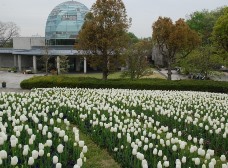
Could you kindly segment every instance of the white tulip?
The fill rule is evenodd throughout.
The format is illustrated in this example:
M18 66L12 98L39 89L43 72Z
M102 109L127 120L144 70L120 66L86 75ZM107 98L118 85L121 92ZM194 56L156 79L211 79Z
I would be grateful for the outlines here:
M65 131L63 130L62 129L59 133L59 137L64 137L65 135Z
M32 152L32 157L35 159L37 159L39 155L38 151L34 150Z
M83 146L83 150L82 151L83 153L87 153L88 149L87 146Z
M56 168L62 168L62 164L61 163L57 163L56 166Z
M7 158L7 152L5 150L1 150L0 153L0 158L5 159Z
M12 139L11 141L10 139L11 145L11 147L16 147L17 143L17 139Z
M144 155L142 153L138 152L137 152L136 156L139 160L143 160L144 159Z
M29 166L30 164L30 166L34 164L34 158L33 157L29 157L28 164Z
M50 147L52 146L52 140L47 140L46 143L47 146Z
M174 145L173 144L172 149L174 152L177 151L177 147L178 146Z
M181 161L183 162L181 163L186 163L186 159L187 160L185 156L183 156Z
M50 157L50 153L47 153L47 157Z
M84 159L82 158L84 158L84 153L82 151L80 154L80 158ZM118 151L118 148L117 149ZM115 152L115 149L114 150Z
M165 161L164 163L164 167L169 167L169 161Z
M157 148L154 148L153 153L155 155L157 155Z
M50 120L50 125L54 125L54 121L52 117Z
M44 154L44 150L42 149L40 149L38 153L40 157L41 155L41 158Z
M137 150L134 148L133 147L132 154L135 155L137 154Z
M41 130L42 130L43 126L42 124L38 124L38 129Z
M81 158L77 159L77 165L81 167L83 163Z
M118 133L117 136L120 140L121 137L121 133Z
M142 162L142 168L148 168L148 165L147 160L143 159Z
M148 150L148 145L144 145L143 150L146 151Z
M194 163L195 161L195 165L199 165L200 163L200 159L199 158L195 158Z
M84 141L79 141L79 147L83 147L84 145Z
M64 142L67 142L68 140L68 136L66 134L64 137Z
M226 156L225 155L221 155L220 160L224 162L226 161Z
M162 150L159 150L158 152L158 156L160 156L161 158L162 154Z
M214 163L212 162L209 163L209 168L214 168Z
M65 147L61 144L60 143L57 147L57 149L58 153L62 153L64 148Z
M32 135L33 131L32 133L32 129L28 128L27 131L29 135Z
M80 168L80 166L76 164L75 164L73 168Z
M162 165L160 160L157 165L157 168L162 168Z
M27 156L28 154L29 149L28 148L24 148L22 154L24 155L22 156Z
M39 143L39 149L44 149L44 145L41 143Z
M51 139L52 137L52 133L50 132L48 132L48 139ZM45 132L46 134L46 131Z
M228 164L222 164L222 168L228 168Z
M15 166L16 164L17 166L18 160L17 156L13 156L12 158L11 156L11 165Z
M204 164L203 163L202 168L206 168L206 165Z
M57 156L53 156L53 164L57 164L58 162L58 157Z

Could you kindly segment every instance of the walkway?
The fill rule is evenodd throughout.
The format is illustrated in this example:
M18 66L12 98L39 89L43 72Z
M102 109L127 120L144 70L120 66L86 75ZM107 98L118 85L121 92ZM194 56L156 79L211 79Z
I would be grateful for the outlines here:
M172 72L171 79L174 80L178 80L187 79L187 76L182 75L178 74L179 73L175 70L172 70ZM161 71L158 71L159 73L167 78L168 74L167 76L168 71L164 69L161 69Z
M221 75L214 76L210 76L210 79L216 81L228 81L228 73L226 72L222 73L221 74ZM185 75L177 74L179 73L175 70L172 70L172 77L171 75L172 80L180 80L187 79L189 78ZM158 71L159 73L167 78L167 75L168 71L164 69L161 69L161 71Z
M5 92L11 91L15 91L17 92L24 91L20 88L20 84L23 80L28 79L34 76L38 76L42 74L35 74L37 75L31 74L14 73L4 71L0 71L0 92L6 91ZM5 81L6 83L6 88L2 88L2 82Z

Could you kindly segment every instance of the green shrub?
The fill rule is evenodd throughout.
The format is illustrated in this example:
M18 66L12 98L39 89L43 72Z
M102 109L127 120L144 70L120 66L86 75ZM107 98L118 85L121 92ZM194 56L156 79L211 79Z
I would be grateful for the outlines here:
M149 90L170 90L193 91L204 91L213 92L228 93L228 82L209 81L195 80L189 80L169 81L161 79L142 79L138 80L122 79L112 79L105 81L98 79L94 78L78 77L54 76L38 76L40 77L35 77L22 81L20 85L22 89L43 88L62 87L73 88L77 87L80 88L119 88L126 89Z

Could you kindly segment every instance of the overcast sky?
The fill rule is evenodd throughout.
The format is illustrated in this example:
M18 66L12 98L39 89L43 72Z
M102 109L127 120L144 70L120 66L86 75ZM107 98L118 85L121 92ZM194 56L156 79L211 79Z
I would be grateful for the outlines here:
M219 7L226 6L228 5L228 0L122 0L125 4L127 11L128 17L132 17L132 25L129 31L133 32L136 36L141 37L149 37L152 35L152 31L151 27L153 23L157 20L159 16L163 16L169 17L174 21L180 18L184 18L195 11L200 11L204 9L213 10ZM0 21L5 22L11 21L16 23L20 28L20 36L28 36L37 35L44 36L45 32L45 26L47 18L52 9L59 4L68 0L0 0ZM96 0L76 0L79 2L84 3L89 9Z

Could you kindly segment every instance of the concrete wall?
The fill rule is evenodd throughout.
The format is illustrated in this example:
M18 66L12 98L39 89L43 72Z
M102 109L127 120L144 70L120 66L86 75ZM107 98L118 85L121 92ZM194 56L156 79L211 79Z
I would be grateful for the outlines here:
M13 38L13 48L16 49L24 49L28 50L32 48L32 46L44 46L45 44L45 38L43 37L17 37Z
M31 37L31 46L45 46L45 38L43 37Z
M9 68L14 67L14 55L10 54L0 54L0 68ZM28 69L32 69L33 67L33 58L34 57L30 56L21 55L21 62L22 70ZM16 56L16 65L18 68L18 56Z
M0 54L0 67L3 68L14 67L14 56L11 54Z
M158 47L154 46L156 47L153 47L152 52L152 60L154 61L155 65L158 65L163 66L164 65L164 61L163 57L160 52Z

